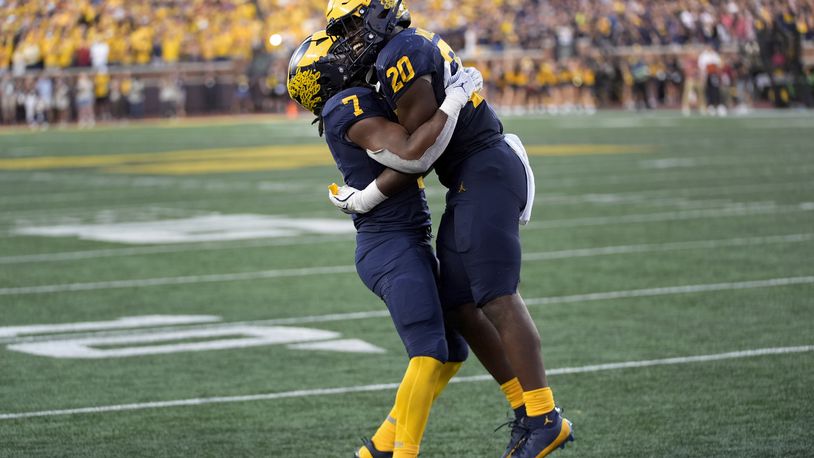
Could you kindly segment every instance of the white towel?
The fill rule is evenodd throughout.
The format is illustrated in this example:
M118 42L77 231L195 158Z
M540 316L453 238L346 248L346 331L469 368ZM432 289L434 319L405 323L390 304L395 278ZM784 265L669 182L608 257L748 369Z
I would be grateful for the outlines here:
M509 145L520 159L523 164L525 170L527 185L527 199L526 204L520 216L519 221L520 225L526 225L530 220L535 194L535 180L526 151L519 137L513 134L504 134L504 141Z

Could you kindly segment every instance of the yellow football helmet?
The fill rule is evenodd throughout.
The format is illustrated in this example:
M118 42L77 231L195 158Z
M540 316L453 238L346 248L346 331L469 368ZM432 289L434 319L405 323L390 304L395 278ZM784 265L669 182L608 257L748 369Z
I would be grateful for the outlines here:
M348 16L364 17L366 10L373 9L390 10L397 6L395 10L396 18L400 20L408 20L409 14L402 1L394 0L329 0L326 12L326 18L329 25Z
M291 98L306 109L319 116L324 105L331 96L340 91L348 80L346 57L333 53L332 48L336 41L323 30L317 32L305 39L295 51L290 60L288 69L287 88Z

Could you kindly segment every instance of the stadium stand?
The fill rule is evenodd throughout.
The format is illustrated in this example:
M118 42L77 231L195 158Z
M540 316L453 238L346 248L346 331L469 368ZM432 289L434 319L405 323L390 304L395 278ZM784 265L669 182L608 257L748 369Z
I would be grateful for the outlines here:
M688 0L669 2L650 0L508 0L484 1L408 0L414 24L440 33L465 59L481 68L486 81L485 93L496 107L507 112L593 112L596 108L617 107L636 109L671 107L721 114L759 104L781 106L812 105L814 78L814 1ZM77 120L90 127L96 119L234 112L284 112L288 104L284 83L288 54L307 34L322 27L325 0L215 0L127 2L123 0L0 0L0 104L3 124L26 122L32 125Z

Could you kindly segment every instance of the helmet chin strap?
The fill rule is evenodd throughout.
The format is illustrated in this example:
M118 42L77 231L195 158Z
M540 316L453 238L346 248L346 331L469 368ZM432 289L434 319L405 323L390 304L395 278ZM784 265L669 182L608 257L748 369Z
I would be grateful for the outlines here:
M365 78L364 77L365 82L371 86L375 87L377 92L378 92L378 82L376 79L376 75L375 68L371 66L366 73Z

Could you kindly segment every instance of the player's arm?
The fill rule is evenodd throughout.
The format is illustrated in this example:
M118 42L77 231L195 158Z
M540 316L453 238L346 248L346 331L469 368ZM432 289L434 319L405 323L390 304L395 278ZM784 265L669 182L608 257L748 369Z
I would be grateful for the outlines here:
M419 176L403 173L387 168L381 172L375 180L376 185L380 192L387 197L391 197L409 186L415 186Z
M417 176L404 174L391 169L385 169L365 188L360 190L347 185L340 187L334 183L329 188L328 196L331 203L347 214L362 214L367 213L385 200L411 185L416 186Z
M399 122L407 131L411 133L416 131L419 127L431 119L437 111L439 107L436 102L434 92L430 81L422 77L407 88L404 94L398 99L396 104Z
M447 147L456 127L458 114L474 92L480 89L482 82L481 74L473 68L461 69L454 75L449 74L448 64L445 68L445 99L441 106L437 106L431 84L423 77L415 82L399 100L398 108L400 124L393 123L383 118L370 118L359 122L348 131L349 138L355 143L365 148L370 157L388 167L407 173L423 173L427 171ZM432 111L427 120L426 116L413 130L403 125L416 123L419 117L425 115L425 111ZM414 108L404 120L401 112L404 102Z
M368 150L375 151L386 149L401 158L407 160L414 160L419 159L429 147L433 145L443 129L449 117L445 112L436 109L428 121L422 124L411 134L401 125L382 117L368 118L357 123L348 131L348 137L351 141Z

